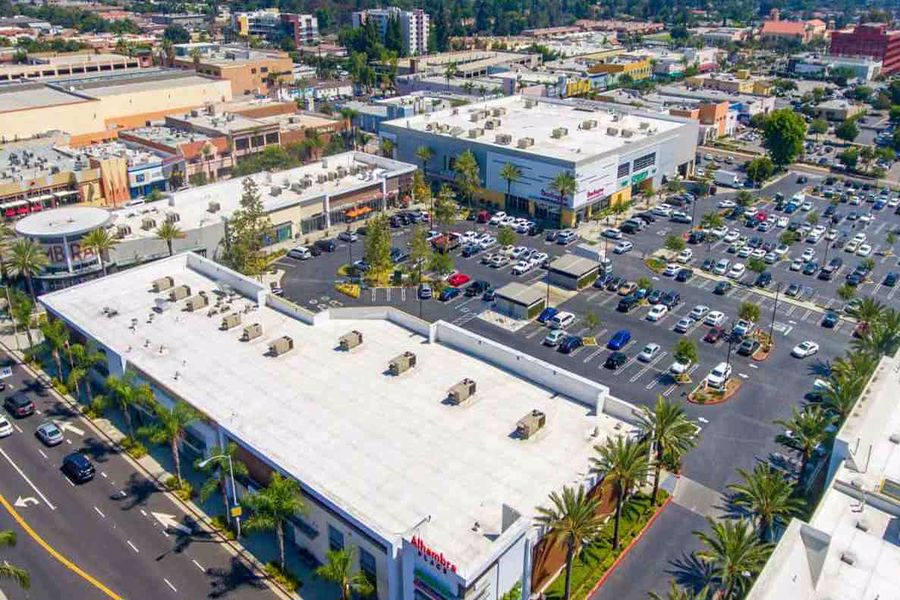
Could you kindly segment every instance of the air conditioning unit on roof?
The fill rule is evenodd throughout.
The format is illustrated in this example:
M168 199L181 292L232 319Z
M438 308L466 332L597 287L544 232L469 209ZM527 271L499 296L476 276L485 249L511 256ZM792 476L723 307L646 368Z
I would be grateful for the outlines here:
M530 137L523 137L518 140L517 144L518 148L523 149L531 147L534 145L534 139Z

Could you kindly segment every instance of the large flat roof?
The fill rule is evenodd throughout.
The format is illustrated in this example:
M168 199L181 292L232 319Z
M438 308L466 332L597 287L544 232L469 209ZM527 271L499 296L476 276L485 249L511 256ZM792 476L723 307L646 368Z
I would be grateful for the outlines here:
M586 479L594 445L611 435L631 434L633 427L607 413L577 402L479 358L421 334L429 325L407 315L385 318L386 307L340 309L308 316L310 324L284 312L256 304L256 291L266 289L255 281L224 275L254 297L235 296L229 309L243 313L243 324L261 323L264 335L251 342L240 342L241 326L226 332L219 330L220 318L207 316L207 310L182 312L183 301L147 320L161 295L152 293L150 282L168 275L179 285L190 285L193 295L203 290L216 302L220 266L192 254L182 254L40 297L46 306L100 343L120 354L128 363L204 413L249 447L390 541L397 541L415 532L459 566L460 576L472 576L489 561L508 506L529 520L551 491ZM528 441L515 438L516 422L535 408L547 414L547 425ZM449 388L466 377L477 381L478 393L466 406L451 406L445 401ZM385 373L391 359L407 350L416 353L418 364L413 370L397 377ZM264 355L270 342L285 335L292 338L295 349L276 358ZM339 337L354 330L363 334L363 345L347 353L336 349ZM444 323L456 345L463 337L483 339ZM604 387L570 375L584 386ZM471 341L473 349L493 341ZM117 310L115 317L104 315L104 308ZM556 369L553 377L567 376Z
M19 110L44 107L90 101L88 99L76 94L70 93L64 90L51 87L41 83L25 83L11 82L0 86L0 112L9 112Z
M398 129L407 128L449 138L458 138L496 148L506 148L534 155L578 162L622 148L653 136L671 132L685 125L681 120L663 115L637 114L622 107L597 103L573 103L555 102L523 96L511 96L450 109L393 120L386 123ZM485 129L484 134L474 139L467 138L469 129L484 128L487 118L500 120L493 129ZM473 120L473 112L504 109L506 114ZM512 142L507 144L496 143L498 133L511 136ZM519 149L519 139L532 138L533 145ZM552 136L559 127L568 131L560 137ZM595 121L590 129L582 128L585 121ZM630 137L623 137L622 131L631 131Z

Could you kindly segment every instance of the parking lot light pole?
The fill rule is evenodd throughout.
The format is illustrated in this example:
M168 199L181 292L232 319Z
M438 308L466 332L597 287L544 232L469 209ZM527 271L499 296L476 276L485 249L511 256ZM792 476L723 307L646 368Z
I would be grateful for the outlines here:
M732 323L730 332L728 336L728 345L726 357L726 373L730 372L731 363L730 365L733 344L734 338L734 323Z
M782 282L777 282L776 285L775 295L770 328L769 337L770 335L770 345L774 337L774 327L777 309L780 291L782 286Z
M202 469L213 461L227 460L229 468L229 472L232 494L232 501L229 507L229 515L232 508L239 506L238 505L237 493L233 470L233 465L232 456L225 454L213 456L200 462L197 466ZM236 534L237 539L241 537L241 525L240 516L235 516ZM226 504L228 504L227 492L226 494Z

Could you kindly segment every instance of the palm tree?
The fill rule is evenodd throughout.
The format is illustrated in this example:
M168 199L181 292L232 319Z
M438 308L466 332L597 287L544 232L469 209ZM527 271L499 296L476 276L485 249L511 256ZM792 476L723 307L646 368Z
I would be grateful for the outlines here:
M753 575L758 574L765 564L772 545L760 542L754 533L752 527L746 520L731 520L717 521L707 518L711 532L694 532L706 548L697 552L697 557L711 566L719 588L721 600L729 600L742 596L746 586L750 583ZM747 577L748 572L752 577Z
M832 375L828 380L829 387L823 393L824 406L837 415L842 423L852 411L859 396L865 387L867 378L859 375L847 376L840 376Z
M857 350L875 357L895 354L900 343L900 311L893 309L884 309L866 331L860 339L854 340L853 347Z
M829 427L833 424L834 418L819 406L809 406L798 412L796 408L792 408L791 418L787 420L779 420L774 422L784 427L791 432L787 442L801 453L801 461L800 474L801 482L807 466L817 448L827 440Z
M169 254L169 256L173 256L173 242L178 239L182 239L186 236L179 227L173 222L167 220L156 229L155 235L160 239L166 242Z
M444 77L446 81L448 91L450 88L450 80L457 74L458 70L457 64L454 62L450 62L445 68L444 73Z
M802 510L803 502L794 495L794 487L782 474L766 464L757 464L752 473L740 468L738 472L743 479L743 483L732 484L727 487L734 492L732 503L747 510L755 516L760 541L765 542L772 540L775 527L782 524L792 516L797 514Z
M552 180L549 187L564 199L576 193L578 189L578 183L573 173L568 171L564 171L557 174Z
M591 471L602 476L604 485L609 485L615 498L616 504L614 521L613 546L614 550L618 549L619 539L619 529L622 510L625 501L635 486L646 478L649 470L649 465L646 445L622 436L606 439L605 445L594 446L599 456L591 458Z
M30 575L27 570L8 563L5 560L0 563L0 579L10 579L16 582L21 588L26 590L30 588ZM17 540L17 536L15 532L11 530L2 530L0 533L0 547L12 547L16 545Z
M359 114L359 112L351 108L342 108L340 112L343 118L346 120L348 128L350 132L351 149L356 150L356 127L354 123Z
M392 158L395 145L393 141L386 138L382 138L381 143L381 147L382 155L388 158Z
M345 549L329 551L326 555L326 563L316 569L316 575L323 579L336 583L341 589L341 600L352 600L355 594L362 597L370 596L374 590L374 586L365 574L360 571L353 572L353 564L355 557L355 548L351 547Z
M63 370L61 358L61 352L66 348L69 338L69 331L63 322L59 320L55 320L45 319L40 328L55 364L57 368L57 377L61 382L63 379Z
M108 229L101 227L87 234L81 241L81 245L88 250L94 252L97 256L97 260L100 264L100 268L103 269L103 274L106 275L106 259L103 257L109 257L109 251L116 247L119 242L116 238L110 235Z
M182 486L180 451L180 445L184 438L187 428L201 417L198 411L183 401L177 401L170 410L155 401L152 405L156 419L155 423L142 427L138 431L138 435L147 438L152 444L169 444L173 457L178 485Z
M466 150L459 154L455 160L453 169L456 173L455 181L458 189L465 198L467 202L467 206L471 208L474 196L481 184L479 165L475 156L471 150Z
M0 222L0 280L6 280L7 271L6 258L11 245L11 241L14 239L15 233L13 227L7 222Z
M132 374L128 373L122 378L111 375L106 379L106 385L111 395L118 405L126 422L126 427L130 438L134 438L134 431L132 423L131 412L133 407L150 405L153 401L153 394L148 384L138 384Z
M651 443L655 449L654 472L654 479L652 497L652 503L656 506L662 466L668 461L677 464L685 453L696 444L694 440L698 430L697 426L687 418L681 406L673 402L668 402L662 395L658 395L656 403L652 409L646 406L642 407L640 416L642 433Z
M27 295L17 290L10 290L11 300L10 314L16 326L25 331L30 351L34 346L31 330L35 305Z
M87 398L89 403L93 403L93 391L90 379L90 372L93 367L102 364L105 360L105 354L98 351L91 345L76 344L71 344L69 350L72 364L67 381L68 385L76 390L76 394L80 397L81 393L80 383L84 380L87 393Z
M511 185L519 180L522 174L519 167L511 163L508 162L504 164L499 173L500 177L505 180L507 185L505 202L508 209L509 204L509 198L511 194Z
M416 157L422 162L422 166L423 176L427 177L427 168L428 164L434 156L434 151L431 147L427 146L419 146L416 150Z
M860 302L857 311L857 317L860 322L869 325L877 321L884 311L886 307L880 302L868 296L860 298Z
M38 243L31 239L22 238L15 241L12 245L9 266L11 272L15 277L25 277L31 298L36 302L36 296L33 284L33 278L49 265L48 256Z
M278 544L281 570L285 569L286 565L284 536L284 526L287 520L291 518L296 514L304 512L305 504L301 495L299 484L294 479L282 477L279 473L274 473L268 485L264 488L243 498L242 502L253 514L244 523L245 529L249 531L274 531Z
M574 558L599 535L603 521L599 514L600 505L599 497L593 497L580 486L576 489L565 486L560 494L554 491L549 495L550 507L538 507L536 521L547 529L548 543L554 546L563 546L566 552L565 591L564 600L568 600L570 596L572 567Z
M675 583L672 583L670 589L664 597L654 592L650 592L649 597L653 600L710 600L711 596L708 587L704 587L698 591L694 591L690 589L677 586Z
M207 462L202 467L198 466L205 460L200 458L195 464L195 468L207 476L199 491L200 500L205 502L217 491L221 494L224 504L225 514L230 520L228 494L228 484L230 473L224 466L225 460L215 460ZM231 460L231 470L236 478L246 478L249 474L247 466L236 458L237 444L230 442L224 447L214 446L208 450L208 456L212 457L219 456L228 456Z

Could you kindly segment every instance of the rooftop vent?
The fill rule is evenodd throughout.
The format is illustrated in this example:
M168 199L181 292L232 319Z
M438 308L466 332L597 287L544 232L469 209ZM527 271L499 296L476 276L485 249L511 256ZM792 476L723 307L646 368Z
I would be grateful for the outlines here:
M516 423L516 434L522 439L528 439L545 426L546 422L546 415L541 411L534 409Z
M892 443L896 444L900 444L900 433L894 433L889 436L889 441Z
M357 330L353 330L339 338L339 346L342 351L348 351L362 344L363 342L363 334Z
M559 139L566 136L568 133L568 129L564 127L559 127L552 130L552 138Z
M856 555L852 552L847 552L841 553L840 560L845 563L852 566L856 563L857 559Z
M536 102L534 100L530 99L526 99L524 102L524 107L527 109L531 109L535 107L536 106Z
M417 361L416 356L413 352L407 351L394 358L389 362L389 371L391 375L397 376L416 366Z
M476 384L474 380L466 378L461 381L450 388L448 392L448 398L451 403L457 405L461 404L466 401L474 395L476 391Z
M502 145L508 145L512 143L512 135L504 133L495 135L495 143Z
M146 231L156 229L157 225L155 219L148 217L142 218L141 228Z
M864 520L858 520L855 525L855 527L859 530L864 532L868 532L870 528L870 526L868 522Z
M244 327L240 340L247 342L257 338L262 335L262 325L259 323L253 323Z
M131 227L127 225L120 225L116 227L115 237L118 239L122 239L129 235L133 232Z
M484 128L490 130L499 129L503 122L499 119L489 119L485 121Z
M153 293L159 293L166 290L171 289L174 285L174 280L172 276L167 276L154 280L151 285Z
M270 195L273 196L277 196L281 194L282 190L283 189L279 186L274 186L270 188Z
M621 134L622 138L630 138L634 135L634 131L630 129L622 129Z
M649 128L650 127L650 123L649 122L641 121L639 124L639 129L641 130L645 130Z
M470 115L470 121L474 123L474 122L478 122L480 120L485 116L483 112L481 111L473 111Z
M496 107L491 110L491 114L493 117L497 117L505 115L507 114L506 108L502 107Z
M270 343L268 352L270 356L277 357L288 352L294 348L294 343L292 338L288 336L284 336L277 339Z
M590 130L595 128L598 124L597 120L589 119L582 122L581 127L584 130Z
M169 295L169 301L174 302L181 300L190 296L191 292L190 286L186 285L181 285L170 290Z
M468 130L468 138L473 139L480 137L484 135L484 128L472 128Z
M464 133L465 129L463 127L455 126L454 126L449 132L451 136L456 137L457 137Z
M176 223L180 221L180 215L174 212L170 212L166 214L166 222L171 224L172 223Z
M608 136L614 136L618 135L619 131L619 129L614 127L608 127L606 131Z
M221 205L220 203L215 201L211 201L208 205L208 212L213 213L219 212L221 209Z
M187 299L185 306L185 310L188 312L193 312L202 308L208 306L209 302L208 296L202 293L201 293Z
M523 149L531 147L534 145L534 139L530 137L524 137L519 139L517 144L518 148Z
M225 331L229 330L237 326L241 323L241 313L231 313L223 316L220 326L220 330Z

